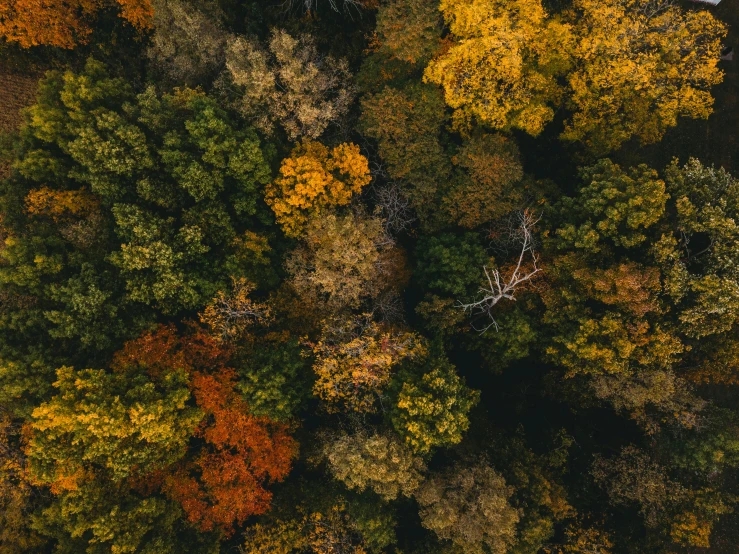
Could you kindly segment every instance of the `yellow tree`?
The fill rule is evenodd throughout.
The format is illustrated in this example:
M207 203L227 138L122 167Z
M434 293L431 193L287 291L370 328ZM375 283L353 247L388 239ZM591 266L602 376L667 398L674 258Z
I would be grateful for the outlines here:
M518 128L537 136L554 115L553 105L558 103L562 93L556 78L568 69L570 62L569 52L574 40L569 25L549 17L540 0L441 0L440 8L455 40L447 52L430 63L425 71L424 80L443 86L447 104L456 110L455 121L462 126L472 118L477 118L483 123L497 129Z
M332 206L348 205L353 195L358 194L371 180L368 161L360 152L357 145L349 143L342 144L330 150L320 143L306 140L294 148L290 156L283 161L277 179L267 187L265 199L274 212L278 222L287 236L298 236L311 215L319 215Z
M713 100L709 88L721 82L723 75L717 66L722 38L726 33L726 27L706 11L683 11L674 2L649 0L576 0L576 67L569 76L569 101L574 113L563 135L564 139L584 141L597 152L603 153L617 148L624 142L635 136L645 143L658 142L669 127L675 126L679 117L707 118L712 110Z
M391 381L393 368L404 359L422 356L425 350L422 339L413 333L391 331L361 317L355 317L348 320L329 320L324 326L322 338L313 348L316 359L313 368L317 376L313 393L326 402L327 410L334 413L342 409L359 412L372 412L375 408L375 401Z

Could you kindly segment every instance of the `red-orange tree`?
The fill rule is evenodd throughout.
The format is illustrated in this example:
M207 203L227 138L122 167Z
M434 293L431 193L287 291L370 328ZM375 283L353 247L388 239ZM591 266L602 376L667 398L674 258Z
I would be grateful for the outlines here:
M145 364L150 372L164 372L169 367L187 367L190 374L190 384L197 406L205 415L193 435L202 440L202 446L191 447L190 452L176 467L164 473L163 488L166 495L181 504L190 522L205 530L221 529L226 535L232 534L234 524L243 523L249 516L266 512L270 508L271 494L265 487L266 483L283 480L289 472L295 451L295 443L288 433L287 427L265 418L252 416L247 404L235 390L236 372L227 366L231 353L230 348L194 325L184 337L178 337L173 326L163 327L128 344L116 357L115 364L135 362Z
M190 521L206 532L218 527L227 535L232 534L234 523L243 523L249 516L266 512L270 508L271 492L264 487L266 482L281 481L289 472L296 445L288 434L286 426L272 422L268 418L254 416L249 413L247 404L234 390L236 374L231 368L223 368L212 374L195 372L192 382L196 402L206 415L195 434L207 444L187 463L182 464L166 481L164 488L167 495L181 503Z
M97 12L113 2L109 0L3 0L0 4L0 36L11 42L16 42L25 48L41 45L58 47L70 49L85 41L92 31L93 18ZM150 28L153 10L149 0L116 0L120 7L120 16L139 29Z
M55 506L75 505L89 511L102 490L118 490L122 495L134 491L140 503L162 502L159 491L181 505L190 523L203 530L219 529L226 535L251 515L264 513L270 508L271 494L265 486L288 476L296 447L285 426L251 414L242 396L236 390L236 371L228 366L232 350L194 324L180 334L174 325L161 326L128 343L115 355L108 370L59 369L59 394L34 412L33 431L29 430L28 454L32 460L34 480L49 485L55 496ZM102 526L101 522L74 521L69 525L72 533ZM111 539L115 545L126 538L121 535ZM92 493L78 491L82 485Z

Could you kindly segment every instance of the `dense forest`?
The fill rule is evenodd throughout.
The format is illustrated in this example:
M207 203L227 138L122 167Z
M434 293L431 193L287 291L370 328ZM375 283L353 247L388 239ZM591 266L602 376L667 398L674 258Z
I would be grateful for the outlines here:
M665 0L0 0L0 553L121 554L696 554L739 552L739 59L739 0L707 4Z

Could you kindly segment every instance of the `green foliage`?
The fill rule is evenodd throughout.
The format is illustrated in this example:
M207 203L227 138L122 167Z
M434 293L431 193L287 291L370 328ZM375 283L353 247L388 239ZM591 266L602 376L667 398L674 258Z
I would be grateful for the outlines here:
M107 75L104 65L89 59L82 74L53 73L42 83L38 104L30 108L23 153L15 166L28 181L53 185L54 190L86 187L99 198L105 215L111 214L118 246L107 259L120 270L129 301L150 305L168 314L199 306L212 296L223 279L223 254L228 251L239 230L257 214L261 190L271 176L256 133L249 129L239 129L215 103L201 93L185 89L160 97L152 87L136 97L125 83ZM44 267L46 273L60 271L62 260L51 257Z
M184 371L175 371L162 376L157 383L145 375L134 372L108 373L104 370L76 370L70 367L57 369L57 380L54 385L59 393L33 411L33 434L27 447L33 477L40 482L53 484L58 481L83 479L87 471L103 471L114 481L163 468L183 456L189 438L203 415L198 410L186 405L190 396Z
M305 357L304 352L296 338L287 338L276 336L267 341L259 343L247 351L243 364L239 372L240 378L237 386L250 408L251 413L258 416L265 416L275 421L286 421L295 416L310 395L311 385L308 377L311 373L309 361Z
M675 160L666 170L666 181L677 212L675 226L681 238L680 243L664 235L655 247L655 257L666 273L666 288L674 302L679 302L681 309L679 317L684 332L692 337L699 338L728 331L734 326L739 316L739 306L735 292L739 284L736 279L737 262L734 255L739 245L739 181L722 169L705 167L697 159L692 159L681 168Z
M177 505L156 496L141 496L124 486L91 481L83 484L78 488L61 493L50 506L34 517L32 526L40 532L56 540L55 552L66 554L102 554L108 552L139 552L149 554L201 553L206 554L216 554L219 550L217 536L196 533L183 525L183 514ZM111 509L111 500L115 498L115 507Z
M479 392L466 387L463 380L456 374L454 366L444 357L437 355L432 355L424 366L402 370L395 379L395 385L398 390L391 413L393 427L412 449L420 453L425 453L436 447L458 444L469 427L468 413L479 400Z
M365 494L362 495L347 495L347 509L355 527L362 536L370 552L377 553L383 552L397 542L396 531L397 522L395 513L388 505L373 498Z
M562 433L555 437L552 451L546 455L537 455L526 445L523 429L519 427L514 435L501 435L496 437L487 448L495 467L500 467L507 483L513 487L514 491L510 501L513 506L519 508L520 518L517 525L517 539L509 551L518 554L536 554L554 539L556 526L565 519L574 516L575 510L568 502L564 476L567 468L569 449L572 444L572 438Z
M625 171L609 160L605 159L592 166L581 170L581 178L585 184L576 199L562 198L558 211L566 218L564 223L557 231L557 235L565 244L594 253L599 252L605 244L630 248L640 245L647 239L645 231L661 220L668 197L663 180L659 179L655 171L643 166Z
M416 248L416 259L415 278L423 289L461 300L475 293L481 282L482 268L489 263L490 258L483 247L481 237L477 234L468 232L463 234L446 233L421 237Z

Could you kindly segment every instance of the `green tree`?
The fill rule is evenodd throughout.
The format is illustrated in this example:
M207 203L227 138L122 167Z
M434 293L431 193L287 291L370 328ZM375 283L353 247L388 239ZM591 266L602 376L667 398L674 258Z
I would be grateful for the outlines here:
M425 366L405 369L396 376L394 385L398 390L391 413L392 424L397 432L415 452L425 453L436 447L458 444L469 427L468 413L479 400L479 392L466 387L463 380L456 374L455 369L446 358L431 354Z
M476 233L469 232L462 234L447 233L423 236L418 242L415 253L416 263L414 276L420 286L426 291L458 299L463 299L475 293L484 278L481 274L482 268L489 264L490 258L483 246L482 237Z
M664 213L666 202L668 198L664 181L658 178L657 172L644 165L626 171L606 158L593 166L581 170L581 178L585 185L579 191L576 198L563 198L557 210L566 217L574 219L577 223L565 222L556 232L568 246L585 249L595 253L599 251L602 243L629 248L641 245L647 238L645 231L660 221Z
M312 386L310 364L306 357L306 352L297 339L284 333L273 333L268 335L246 348L237 355L241 362L238 366L239 376L237 387L244 397L252 413L257 416L265 416L274 421L286 421L296 416L309 397Z
M255 131L236 127L211 99L196 91L184 90L159 97L151 87L136 97L127 84L108 75L103 65L90 59L82 73L51 73L42 84L38 103L29 109L23 152L14 166L27 181L53 185L52 190L87 189L99 199L106 218L112 218L116 240L110 239L108 261L119 270L125 284L127 301L149 305L170 314L202 305L223 281L223 260L238 232L256 216L263 187L271 176ZM50 271L61 263L47 262Z

